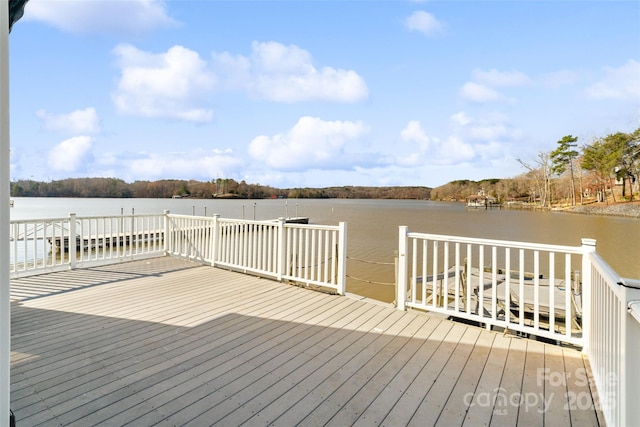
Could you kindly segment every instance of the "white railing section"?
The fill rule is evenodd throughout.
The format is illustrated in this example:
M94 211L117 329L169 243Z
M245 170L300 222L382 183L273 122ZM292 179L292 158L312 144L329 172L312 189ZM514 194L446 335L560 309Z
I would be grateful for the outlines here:
M494 326L582 346L583 342L582 329L582 297L579 282L580 274L576 270L580 268L585 247L574 247L437 235L409 232L407 227L400 227L399 239L398 294L398 308L403 310L407 307L441 313L454 317L477 322L490 328Z
M346 223L340 223L339 227L327 226L292 224L285 224L284 228L285 232L283 249L284 263L283 279L310 284L333 287L341 295L345 295L346 265Z
M216 237L214 265L235 269L281 280L282 266L279 261L284 224L280 222L224 219L215 217L216 225Z
M12 277L16 277L164 255L168 255L282 280L333 288L340 294L345 295L346 271L346 223L336 226L287 224L284 220L270 221L241 220L169 214L166 210L164 214L79 217L72 213L66 218L11 221L11 239L10 269Z
M213 218L207 217L166 214L165 233L167 237L165 241L165 250L168 255L206 263L211 263L212 259L213 230L214 222Z
M71 214L65 218L41 219L10 221L10 277L18 277L89 266L162 255L164 251L163 237L165 220L163 215L129 215L81 217Z
M318 225L288 224L283 221L258 221L225 219L214 217L215 226L212 264L273 278L311 285L315 285L332 288L339 294L344 295L346 283L346 223L341 223L337 226Z
M10 226L10 272L13 278L19 275L39 274L45 271L54 271L58 269L64 269L70 264L68 253L62 253L58 255L53 251L51 242L58 240L63 241L69 238L69 218L52 218L31 220L11 221Z
M640 406L637 401L640 394L640 370L637 365L640 357L640 282L620 278L597 253L591 252L587 260L589 280L585 276L585 283L589 284L590 302L585 301L585 313L590 320L588 336L585 341L584 350L588 356L600 402L599 403L608 425L617 426L632 425L640 419Z
M73 250L73 239L64 242L64 248L57 249L58 253L76 253L75 262L82 266L87 266L106 263L114 261L131 260L161 255L164 253L163 235L165 218L161 215L125 215L106 217L99 216L87 217L77 217L75 222L71 214L70 225L70 236L76 236L75 240L76 250ZM75 258L71 256L72 263Z

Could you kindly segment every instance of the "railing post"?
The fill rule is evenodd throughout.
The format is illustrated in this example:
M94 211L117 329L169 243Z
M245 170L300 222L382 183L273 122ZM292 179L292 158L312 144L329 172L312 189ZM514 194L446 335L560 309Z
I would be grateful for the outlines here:
M70 269L73 270L76 268L77 260L77 221L75 213L69 213L69 233L68 250L70 266ZM61 241L62 248L61 249L61 254L64 254L64 236L62 236Z
M168 216L170 212L169 210L164 210L164 229L163 242L164 256L167 256L169 252L169 241L170 237L169 216Z
M339 222L338 243L338 270L337 291L339 295L345 295L346 291L346 274L347 252L347 222Z
M408 226L400 226L399 229L398 262L398 272L396 280L397 308L399 310L406 311L407 282L408 260L407 258L408 244Z
M9 60L8 1L0 1L0 144L0 296L0 426L5 426L9 424L10 402L11 319L9 259L10 241L9 231L10 227L10 163L9 156L10 152L9 111Z
M277 247L277 271L276 273L278 281L282 281L283 276L285 267L285 252L286 248L285 233L285 218L278 218L278 225L277 240L278 238Z
M215 213L212 220L212 229L210 234L211 236L211 248L210 252L211 256L211 266L214 267L217 260L217 252L219 232L218 220L221 214Z
M582 311L583 315L582 320L582 329L583 351L588 354L590 344L590 340L592 315L591 299L592 287L592 265L591 254L596 251L596 240L589 238L582 238L582 245Z
M621 351L622 361L621 360L620 378L615 379L621 382L621 396L615 396L619 400L616 404L624 409L621 415L621 425L631 425L636 422L640 417L640 407L637 403L638 396L640 395L640 370L636 367L640 356L640 313L636 312L636 307L640 308L640 280L622 279L621 282L624 299L624 305L628 308L621 313L623 317L622 328L621 334L623 338L624 347Z

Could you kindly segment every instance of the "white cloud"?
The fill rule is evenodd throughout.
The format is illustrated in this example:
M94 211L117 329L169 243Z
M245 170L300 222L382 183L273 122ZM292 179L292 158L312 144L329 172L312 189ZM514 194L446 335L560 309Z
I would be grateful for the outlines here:
M458 137L454 135L444 140L427 135L420 122L415 120L409 122L405 128L400 133L401 138L406 142L411 143L415 143L416 147L411 150L410 154L396 158L397 164L404 166L437 165L444 165L465 162L472 160L475 155L473 146L463 141Z
M450 118L453 123L461 126L465 126L470 123L470 119L469 118L464 111L462 111L452 115Z
M579 80L579 75L577 72L570 70L558 70L560 71L551 72L540 76L540 82L545 86L552 88L556 88L575 84Z
M451 120L454 126L454 132L466 140L470 140L494 143L500 140L510 140L517 139L519 135L518 131L509 127L509 118L500 113L485 113L478 117L469 117L464 111L451 115Z
M411 31L421 32L426 35L432 35L440 33L443 29L443 24L439 21L430 13L423 11L416 11L405 20L405 27Z
M362 122L338 121L325 121L318 118L306 116L301 118L286 134L278 134L271 137L262 135L252 140L249 146L249 155L273 168L281 170L303 170L312 168L335 169L345 167L345 162L353 161L352 156L343 156L348 142L357 140L367 133L367 128Z
M180 46L173 46L166 53L155 54L142 51L130 45L119 45L114 49L122 74L112 98L117 110L122 113L154 118L169 118L195 122L212 121L213 111L202 106L206 94L212 91L215 81L214 75L207 69L207 65L196 52Z
M488 70L474 69L472 72L472 81L466 82L460 90L460 96L464 99L475 102L480 103L512 101L511 99L507 99L502 93L495 89L497 87L513 87L526 85L530 83L531 79L525 74L519 71L511 71L505 72L494 69Z
M460 112L451 116L453 128L452 133L444 138L428 135L419 121L411 120L400 133L400 138L409 145L396 150L405 153L392 156L391 163L405 167L448 165L474 165L483 167L495 160L503 158L508 150L508 143L518 137L518 132L511 129L503 122L507 119L498 114L490 114L480 119L471 118L464 112Z
M469 133L472 138L482 140L488 141L492 141L503 137L508 134L506 126L497 124L499 125L485 125L471 126L469 129Z
M117 35L126 34L130 35L148 32L158 28L176 27L178 23L168 16L164 2L157 0L132 0L124 1L102 0L68 0L62 1L40 0L31 0L26 4L24 19L41 21L66 32L82 34L95 33L105 33Z
M460 95L465 99L476 102L481 103L497 101L504 99L504 96L499 92L485 85L473 82L468 82L463 85L460 91Z
M599 81L587 88L586 92L588 97L596 99L613 99L622 100L626 99L635 100L640 100L640 62L633 60L629 60L626 64L618 68L608 67L604 68L604 77Z
M132 156L127 159L122 159L129 171L125 172L128 176L138 179L156 180L169 177L177 179L193 179L208 180L222 176L235 176L243 162L240 158L234 156L230 150L212 150L208 151L200 150L194 150L189 152L159 153L144 153ZM106 161L111 161L107 157Z
M100 124L98 116L94 108L85 108L87 109L73 111L67 114L57 114L49 113L44 110L38 110L35 115L43 121L44 130L59 131L77 135L78 134L94 134L100 132Z
M337 69L327 66L317 69L309 52L294 45L287 46L277 42L252 42L252 54L248 57L228 53L214 54L213 59L219 73L224 76L225 85L230 88L246 90L254 96L278 102L295 102L315 100L348 103L361 101L368 98L368 89L362 77L352 70Z
M428 150L430 139L423 128L420 122L416 120L413 120L408 122L407 126L402 130L400 136L405 141L413 141L418 143L422 151Z
M473 80L480 83L493 87L509 87L526 85L530 82L530 78L524 73L517 71L504 72L493 69L486 71L478 69L474 69L472 73Z
M68 172L74 172L80 169L83 164L85 164L90 156L90 151L92 147L92 138L88 136L77 136L63 141L52 149L48 155L48 165L53 171Z

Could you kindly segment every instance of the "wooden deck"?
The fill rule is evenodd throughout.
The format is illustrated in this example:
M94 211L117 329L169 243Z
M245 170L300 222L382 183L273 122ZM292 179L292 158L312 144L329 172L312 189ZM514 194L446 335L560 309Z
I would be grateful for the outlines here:
M336 296L166 257L95 268L36 276L12 281L12 324L11 407L20 426L157 425L279 425L389 426L468 425L584 426L599 425L584 357L575 350L493 332L417 312L401 312L388 305L353 298Z

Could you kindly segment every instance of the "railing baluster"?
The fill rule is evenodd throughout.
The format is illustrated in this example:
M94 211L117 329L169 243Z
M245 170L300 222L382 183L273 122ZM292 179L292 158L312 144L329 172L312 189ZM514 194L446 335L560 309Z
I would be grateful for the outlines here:
M432 276L432 303L433 307L437 307L439 303L438 301L439 295L439 290L437 289L438 269L438 243L435 239L432 242L432 254L433 260L431 272Z
M539 251L535 249L534 253L534 328L536 331L539 329L540 313L540 301L539 294L540 290L539 271Z
M504 292L505 310L505 321L507 325L510 323L511 317L511 255L510 248L506 246L505 251L505 288Z
M418 250L417 252L418 243L418 239L411 239L412 245L412 281L411 285L412 291L412 296L411 301L413 302L417 301L417 285L416 281L417 271L417 258ZM422 269L421 294L422 304L426 306L426 286L427 278L426 263L427 249L426 251L427 244L426 240L423 241L422 256Z
M472 314L472 293L473 295L472 288L471 278L472 258L472 246L469 242L467 245L467 262L465 268L465 278L466 296L467 300L466 309L467 314Z
M525 304L524 297L525 299L524 292L524 249L520 249L519 252L519 303L518 301L519 309L519 325L524 328L524 302Z
M574 316L574 309L572 301L572 297L573 289L571 278L571 255L566 253L565 258L565 305L566 309L565 318L565 336L569 339L572 335L573 324Z
M491 259L492 258L491 264L492 268L491 273L491 317L493 321L497 321L497 285L498 287L497 278L497 248L494 244L492 247Z
M479 259L478 268L478 301L478 314L480 318L484 318L484 256L484 245L478 245L478 255Z
M449 304L449 266L448 268L449 262L449 242L445 241L443 244L443 252L444 250L443 259L443 270L442 268L443 274L443 296L444 300L443 307L447 308Z
M460 290L461 286L460 267L460 243L456 241L454 248L455 253L454 254L455 261L454 262L454 289L455 297L454 308L455 312L460 312Z
M554 333L555 329L555 252L549 252L549 284L548 288L549 308L549 331ZM565 306L565 324L568 323L567 320L568 318L569 320L570 306ZM569 294L569 287L565 285L565 292Z

